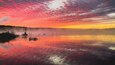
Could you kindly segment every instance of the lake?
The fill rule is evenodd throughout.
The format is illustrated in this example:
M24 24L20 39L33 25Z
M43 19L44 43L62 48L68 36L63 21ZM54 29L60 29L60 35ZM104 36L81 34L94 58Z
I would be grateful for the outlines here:
M9 42L4 43L0 43L0 65L115 65L115 35L69 35L65 36L61 35L62 36L39 36L35 37L36 39L36 40L31 37L21 37L21 36Z

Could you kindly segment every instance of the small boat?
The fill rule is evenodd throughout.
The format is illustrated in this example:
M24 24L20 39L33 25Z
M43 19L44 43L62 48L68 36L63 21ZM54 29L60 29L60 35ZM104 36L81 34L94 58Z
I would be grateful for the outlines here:
M25 28L25 32L21 35L25 38L29 35L26 33L27 29L27 28Z
M39 39L37 38L29 38L29 41L37 41Z
M23 37L27 37L29 35L25 32L26 33L22 34Z

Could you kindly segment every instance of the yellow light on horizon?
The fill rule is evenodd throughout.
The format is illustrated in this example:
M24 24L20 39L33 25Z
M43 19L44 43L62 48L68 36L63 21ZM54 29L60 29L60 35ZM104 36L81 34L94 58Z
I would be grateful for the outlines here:
M86 24L74 25L63 26L59 28L71 28L84 29L100 29L111 28L115 28L115 23L110 23L112 24Z

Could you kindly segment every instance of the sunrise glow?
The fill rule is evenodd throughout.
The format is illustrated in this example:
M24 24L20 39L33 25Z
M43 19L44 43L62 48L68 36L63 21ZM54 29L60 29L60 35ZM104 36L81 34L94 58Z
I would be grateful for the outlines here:
M115 28L115 19L114 4L112 2L114 1L107 1L109 2L104 1L92 0L59 0L31 0L27 2L28 1L11 0L3 1L5 0L0 0L1 5L0 6L0 25L6 25L17 26L34 27L43 27L63 28Z

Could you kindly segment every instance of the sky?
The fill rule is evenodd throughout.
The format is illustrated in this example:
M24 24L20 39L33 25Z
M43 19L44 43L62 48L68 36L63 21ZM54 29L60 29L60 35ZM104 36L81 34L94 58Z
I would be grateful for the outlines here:
M115 0L0 0L0 25L7 25L18 26L35 27L43 27L48 28L46 27L59 28L85 28L83 29L90 28L115 28Z

